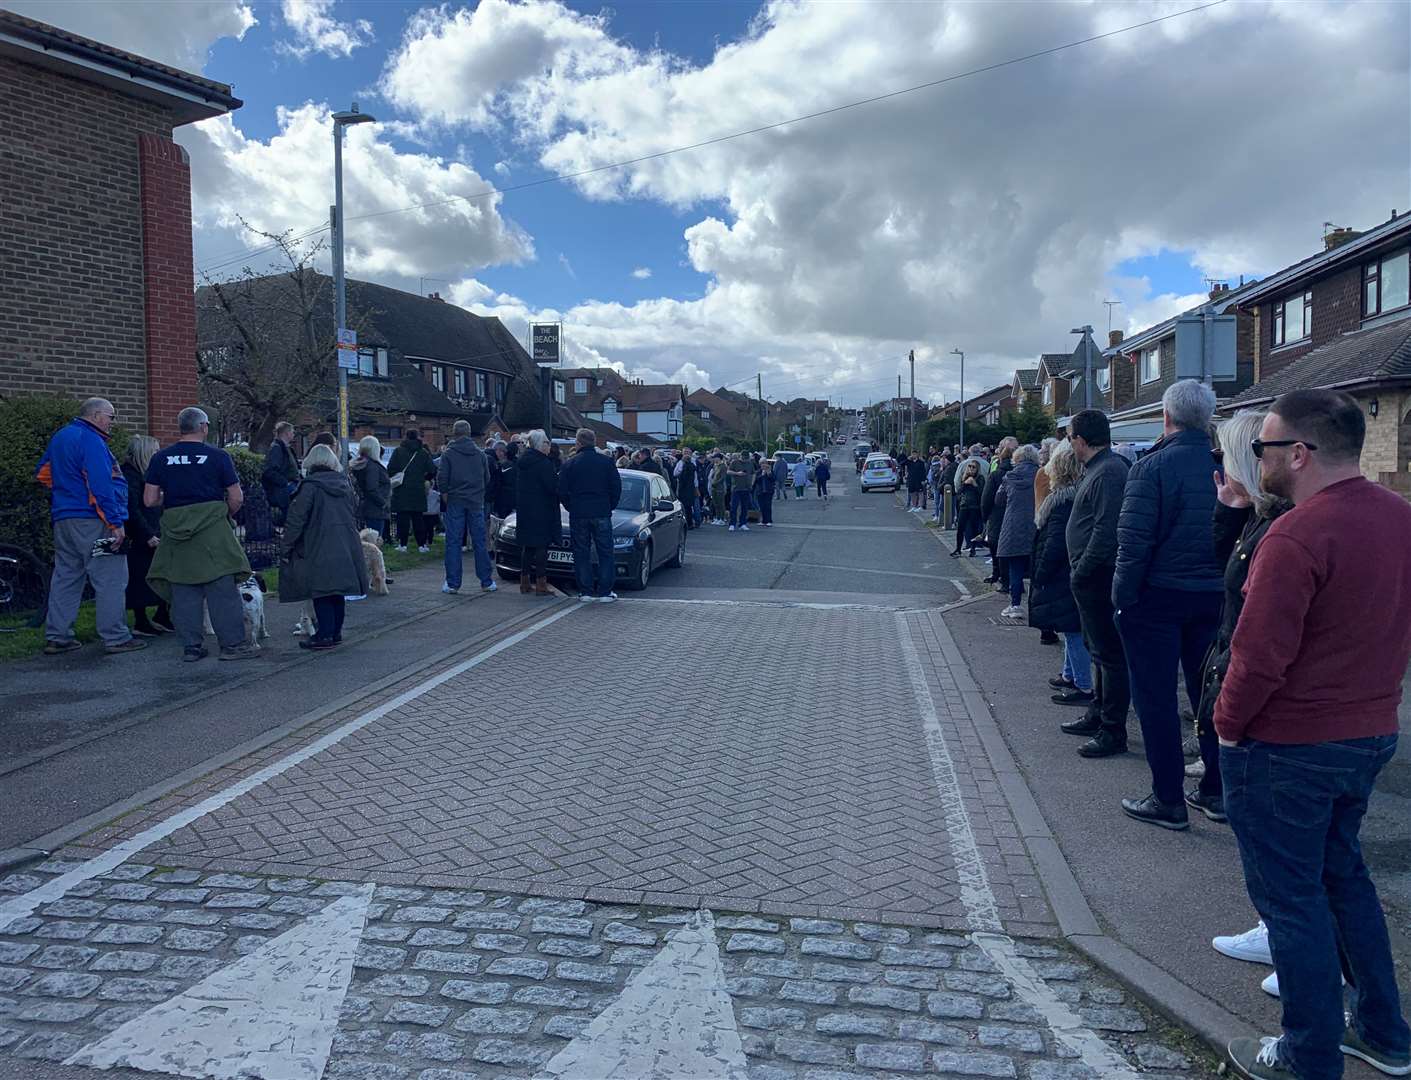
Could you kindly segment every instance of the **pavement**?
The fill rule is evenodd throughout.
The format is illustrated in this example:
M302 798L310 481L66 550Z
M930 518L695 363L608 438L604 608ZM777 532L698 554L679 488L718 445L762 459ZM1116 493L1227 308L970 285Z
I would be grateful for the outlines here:
M56 853L0 872L0 1080L165 1075L428 1080L533 1076L809 1078L945 1075L1054 1079L1211 1076L1216 1059L1199 1039L1236 1020L1204 997L1166 994L1178 982L1125 943L1125 915L1110 922L1069 829L1072 806L1053 800L1030 743L989 686L1007 678L971 654L988 649L1013 677L1052 655L1026 656L1023 633L987 623L997 605L888 494L859 495L842 447L833 499L780 502L776 528L692 533L686 563L612 606L530 598L511 591L446 599L405 572L406 614L370 603L351 610L346 649L324 657L261 657L262 678L203 684L197 701L117 696L64 727L59 704L18 736L36 757L0 777L10 846ZM1006 655L970 631L973 617L1017 646ZM44 669L34 665L25 700L46 707ZM1145 834L1132 837L1133 862L1166 854ZM1213 954L1198 941L1188 952L1208 966ZM1095 823L1113 850L1110 820Z

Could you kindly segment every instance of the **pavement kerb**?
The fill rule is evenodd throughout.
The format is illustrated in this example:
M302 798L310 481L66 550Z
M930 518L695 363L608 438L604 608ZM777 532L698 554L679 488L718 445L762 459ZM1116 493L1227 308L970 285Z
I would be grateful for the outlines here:
M221 684L200 690L174 702L170 702L87 734L55 744L5 763L0 769L0 778L78 747L140 725L166 713L183 710L207 699L266 677L275 671L281 672L300 665L317 662L318 658L310 654L302 653L274 664L247 669L246 673ZM369 633L349 637L350 646L377 639L412 623L477 598L477 594L469 594L441 602ZM5 866L0 860L0 870Z
M955 678L969 716L985 748L1065 940L1085 956L1129 986L1152 1007L1191 1029L1201 1039L1222 1054L1230 1038L1247 1033L1248 1025L1213 1000L1184 983L1102 929L1037 804L987 704L943 617L931 619L942 652Z
M127 797L23 844L0 852L0 872L46 858L56 850L75 841L99 827L268 746L415 675L441 665L457 655L516 631L520 626L568 604L570 598L559 592L552 603L533 607L503 623L461 641L410 666L362 686L337 699L308 712ZM214 690L191 696L186 702L156 711L143 719L184 707L219 692ZM413 619L407 619L359 640L371 640ZM242 679L225 684L220 690L234 689L248 680ZM413 618L425 617L425 610ZM455 600L442 607L455 606Z

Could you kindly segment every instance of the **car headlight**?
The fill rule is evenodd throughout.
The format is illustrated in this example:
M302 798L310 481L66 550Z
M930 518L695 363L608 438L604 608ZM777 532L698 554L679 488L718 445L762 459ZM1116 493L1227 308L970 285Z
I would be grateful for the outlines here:
M637 542L638 538L635 536L615 536L613 542L614 550L630 550Z
M499 538L506 540L512 540L516 539L517 533L516 525L512 523L507 523L502 525L499 531Z

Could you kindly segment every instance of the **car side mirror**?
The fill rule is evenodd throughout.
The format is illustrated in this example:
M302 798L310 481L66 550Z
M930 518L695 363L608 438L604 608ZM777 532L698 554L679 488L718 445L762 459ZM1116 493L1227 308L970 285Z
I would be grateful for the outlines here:
M674 511L676 505L674 500L666 498L659 498L653 502L653 510L657 512L668 513Z

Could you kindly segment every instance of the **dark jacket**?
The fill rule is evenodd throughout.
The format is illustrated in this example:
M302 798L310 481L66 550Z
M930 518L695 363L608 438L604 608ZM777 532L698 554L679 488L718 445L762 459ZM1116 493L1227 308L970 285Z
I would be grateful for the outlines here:
M1002 487L1005 479L1013 467L1011 460L1007 459L1000 463L989 473L982 496L981 511L986 523L985 533L993 550L997 548L1004 515L1004 504L998 502L998 494Z
M694 496L696 485L696 467L694 459L687 459L683 458L680 464L680 473L673 478L673 487L677 494L677 498L684 502L690 501Z
M1036 463L1026 461L1014 466L1008 473L996 498L996 507L1003 515L998 547L995 553L1000 557L1026 557L1032 553L1035 534L1034 482L1039 470Z
M1213 527L1213 542L1217 558L1225 560L1223 602L1220 628L1203 665L1201 698L1196 716L1200 730L1210 731L1219 689L1229 665L1232 639L1244 604L1244 588L1253 564L1257 547L1275 520L1292 508L1292 504L1281 500L1275 503L1264 516L1256 516L1251 508L1232 508L1219 503L1217 498Z
M1071 583L1076 590L1092 583L1109 581L1116 561L1117 549L1117 525L1130 466L1126 459L1105 447L1087 462L1078 485L1066 533L1066 539L1071 571Z
M659 463L654 456L648 455L640 462L629 466L634 470L653 473L659 475L663 475L662 469Z
M493 516L500 518L504 518L517 509L518 453L515 458L502 461L492 457L489 462L492 492L491 505Z
M400 473L404 474L402 483L392 489L390 504L393 511L423 513L426 509L426 485L433 475L433 465L430 453L420 440L405 439L394 452L387 467L390 478Z
M436 476L437 489L441 492L443 504L483 510L490 483L490 464L486 454L469 435L452 440L443 450Z
M363 519L388 520L392 490L387 469L376 459L360 457L349 466L348 476L360 499Z
M128 583L126 589L126 603L132 609L157 604L159 599L146 583L146 575L155 552L148 540L160 536L161 507L147 508L143 502L144 477L133 465L123 464L120 469L127 484L127 518L125 523L128 567Z
M368 593L368 574L355 520L353 492L342 473L324 469L313 471L301 482L292 499L281 543L281 563L279 581L280 603L299 602L325 596L360 595Z
M537 450L526 448L515 461L516 481L516 541L524 547L546 547L562 538L562 526L558 494L559 474L548 457Z
M292 453L282 440L275 438L267 452L261 476L261 484L271 507L286 509L290 506L291 486L299 480L299 466Z
M1079 632L1081 628L1078 609L1071 589L1069 560L1065 534L1076 496L1076 487L1067 487L1053 494L1043 523L1038 527L1033 550L1032 579L1029 597L1029 626L1060 632Z
M1215 554L1211 525L1217 500L1212 475L1214 467L1210 439L1204 431L1181 430L1162 440L1130 470L1117 528L1118 550L1112 592L1112 604L1120 610L1135 606L1149 587L1191 592L1218 592L1223 588L1221 566Z
M906 483L908 490L914 492L922 490L925 484L928 467L924 461L909 459L905 464Z
M829 459L825 457L819 459L815 467L815 480L827 481L831 476L831 463Z
M559 499L572 518L593 519L609 518L620 501L622 487L620 473L608 457L591 448L580 448L562 467L559 474Z
M977 476L972 478L974 483L955 482L955 493L957 509L964 509L979 510L981 506L984 483L983 477Z

